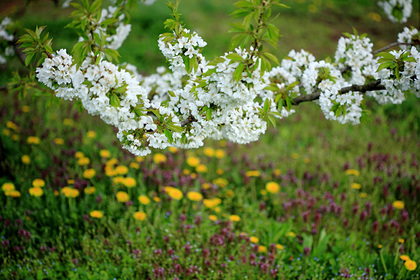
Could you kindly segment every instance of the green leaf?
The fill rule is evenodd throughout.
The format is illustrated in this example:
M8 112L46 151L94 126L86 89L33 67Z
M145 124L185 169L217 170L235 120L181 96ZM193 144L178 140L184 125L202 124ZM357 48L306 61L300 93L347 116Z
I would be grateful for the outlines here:
M94 1L90 7L89 11L92 13L93 13L99 9L102 3L102 0L97 0L95 1Z
M113 107L118 108L116 107L120 107L120 100L116 94L112 94L110 98L110 103Z
M280 64L277 58L277 57L270 53L266 52L263 54L265 56L272 61L278 65Z
M277 86L271 85L270 86L266 86L264 89L264 90L268 90L276 92L280 90Z
M273 126L274 127L276 127L276 120L271 115L267 115L267 118L269 121Z
M169 143L172 143L173 142L172 133L170 130L166 129L164 129L164 133L167 138Z
M25 66L28 66L31 62L35 54L36 53L30 53L26 56L25 61Z
M415 58L413 57L408 57L403 60L406 62L416 62Z
M264 103L263 112L266 113L268 112L271 104L271 99L267 98Z
M105 51L103 51L107 59L112 62L114 59L118 64L118 57L120 56L118 52L116 50L107 48L105 49L103 50Z
M242 55L241 57L239 54L235 53L230 53L230 54L226 56L229 59L233 61L243 61Z
M182 127L170 124L168 124L168 126L172 131L176 132L181 133L183 132L183 128Z
M244 63L242 62L241 61L235 70L233 74L233 78L234 82L239 82L242 78L242 74L245 67Z
M381 64L380 64L376 72L378 72L383 69L388 68L396 64L393 62L386 62Z
M212 109L208 109L206 113L206 120L211 120L212 116L212 112L213 110Z
M379 56L390 59L395 59L395 58L391 53L387 52L381 52L375 55L378 56Z

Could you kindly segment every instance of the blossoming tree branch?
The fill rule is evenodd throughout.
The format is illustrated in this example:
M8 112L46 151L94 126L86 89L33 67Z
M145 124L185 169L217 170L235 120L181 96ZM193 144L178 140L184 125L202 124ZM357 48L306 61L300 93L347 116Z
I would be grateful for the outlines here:
M232 25L233 36L229 51L209 62L200 52L208 45L200 36L185 26L178 11L179 1L167 3L173 15L163 23L169 32L161 34L158 41L159 49L167 59L169 68L159 67L156 74L145 76L140 75L135 67L126 63L118 64L118 49L129 33L131 27L127 20L127 0L116 0L112 6L103 9L101 0L93 1L83 0L69 4L75 9L68 27L73 29L80 38L69 54L65 49L53 51L52 42L48 35L44 35L44 27L29 31L18 40L26 56L24 61L27 66L33 67L37 83L31 85L45 90L45 85L59 98L79 101L90 114L100 116L103 121L118 128L117 136L123 147L138 156L150 154L150 148L164 149L170 146L181 148L196 148L202 146L205 138L223 139L244 144L258 139L267 130L267 122L275 125L276 119L285 118L294 113L300 103L311 101L317 103L327 119L344 123L357 124L367 116L364 100L366 96L374 97L381 104L403 102L409 93L420 97L420 38L418 29L406 27L397 37L397 42L378 51L374 51L372 41L364 34L347 34L339 39L337 49L332 59L316 61L315 56L304 50L290 51L287 57L280 59L266 50L266 44L276 47L279 36L279 29L272 24L272 12L286 7L277 0L242 0L235 3L236 10L231 15L237 20ZM411 1L390 0L379 2L392 21L405 22L411 13ZM402 49L389 51L389 47L397 45ZM2 22L3 31L8 23ZM11 83L10 87L17 87L16 83Z

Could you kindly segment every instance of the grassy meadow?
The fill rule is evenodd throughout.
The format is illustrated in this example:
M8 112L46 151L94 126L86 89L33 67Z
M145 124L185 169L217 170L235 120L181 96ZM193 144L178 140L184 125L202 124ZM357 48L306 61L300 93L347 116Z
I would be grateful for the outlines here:
M411 95L403 104L380 106L370 99L371 120L358 126L344 125L325 120L316 104L300 104L292 117L280 121L255 143L240 145L224 141L207 141L204 147L195 150L159 149L145 157L135 157L120 147L114 130L99 119L77 109L74 104L45 95L35 97L29 93L21 99L12 92L0 91L0 106L0 271L0 279L420 279L420 221L420 171L420 101ZM333 57L337 41L343 32L352 32L352 27L371 36L377 49L395 41L404 25L391 23L372 1L292 0L283 2L292 8L281 10L276 22L283 36L275 53L282 58L293 48L310 50L319 59ZM159 0L154 5L132 8L132 32L120 51L122 61L129 61L147 75L165 62L157 47L157 39L170 10ZM181 7L185 24L200 33L209 44L204 53L208 58L224 53L229 45L229 13L233 11L232 2L219 0L182 0ZM52 1L40 1L23 10L21 6L9 5L1 10L0 17L13 16L25 29L44 24L54 40L53 49L69 48L78 38L64 27L69 21L69 10L54 7ZM12 71L21 67L16 59L0 69L0 87L6 84ZM415 12L408 25L418 24L419 14Z

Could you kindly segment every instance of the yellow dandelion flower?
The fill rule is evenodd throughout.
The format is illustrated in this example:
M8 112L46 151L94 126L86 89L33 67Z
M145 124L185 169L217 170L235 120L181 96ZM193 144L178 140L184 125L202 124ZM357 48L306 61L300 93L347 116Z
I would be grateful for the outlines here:
M225 157L226 155L225 151L221 149L217 149L215 152L215 156L217 159L221 159Z
M284 248L284 246L280 244L276 244L276 248L279 250L283 250Z
M190 199L192 201L201 201L203 198L202 194L198 192L190 191L192 192L188 192L187 195L188 199Z
M13 190L5 192L5 195L8 196L16 198L21 196L21 193L19 191L15 190Z
M399 238L398 241L398 242L402 244L406 241L402 238Z
M38 137L34 136L29 136L27 139L27 143L30 144L38 144L40 143L40 139Z
M66 186L65 188L64 186L61 190L61 194L62 193L67 197L68 197L72 189L71 187Z
M113 158L109 159L106 163L107 166L113 166L118 163L118 160L116 158Z
M215 150L213 148L207 147L208 148L204 148L203 152L207 157L211 157L215 156Z
M175 153L179 150L178 149L174 147L169 147L169 151L174 154Z
M117 173L115 169L111 166L105 166L105 175L109 177L113 177L117 175Z
M377 247L379 248L377 249L380 249L384 246L381 244L380 243Z
M267 251L267 247L265 246L259 245L258 248L258 252L261 253L266 253Z
M6 126L8 128L13 130L17 132L19 132L20 129L19 128L16 124L10 121L7 121Z
M260 194L264 196L267 195L267 191L265 190L260 190Z
M209 219L215 222L216 220L217 222L217 216L215 215L209 215Z
M87 137L91 139L95 138L97 134L96 133L96 132L91 130L87 132Z
M291 231L287 233L286 236L293 237L294 237L297 235L293 232Z
M367 197L367 193L361 193L360 196L362 198L366 198Z
M117 173L117 174L122 175L126 175L128 173L128 169L127 167L123 165L120 165L115 168L115 169Z
M211 188L211 184L209 183L203 183L202 187L205 189L207 189Z
M407 270L412 271L416 270L417 266L416 262L412 260L409 260L405 262L404 265Z
M69 179L66 181L68 182L66 183L70 185L75 183L75 180L73 179Z
M66 197L73 198L77 198L75 197L79 196L80 193L78 189L71 188L69 192L67 193Z
M90 163L90 159L86 157L82 157L78 159L78 163L80 166L84 166L89 164Z
M153 160L155 164L158 164L166 162L167 158L164 154L158 153L157 153L153 155Z
M253 243L258 243L259 242L259 238L258 238L254 236L250 236L250 241Z
M96 189L95 187L87 187L84 189L84 193L87 194L91 194L95 193Z
M217 178L213 180L213 184L217 185L222 188L226 187L228 185L228 181L224 178Z
M110 151L109 151L105 149L101 149L100 152L100 156L103 158L110 158L111 154Z
M410 257L406 255L401 255L400 258L401 260L406 261L410 260Z
M220 213L221 212L221 208L218 206L213 209L216 213Z
M59 195L59 192L56 190L54 190L54 195L57 196Z
M3 134L6 136L10 136L11 133L9 129L3 129Z
M19 135L15 134L13 134L12 139L15 141L19 140Z
M281 175L281 170L279 169L275 169L273 172L274 175L277 176Z
M136 162L131 162L129 165L129 167L135 169L139 169L140 167L140 165Z
M392 205L394 208L399 210L404 209L405 205L403 201L397 200L396 202L395 200L392 204Z
M26 105L25 104L22 108L22 110L25 114L26 113L30 111L30 107Z
M304 161L304 163L308 164L310 161L310 159L309 158L305 158Z
M2 190L5 192L7 192L15 190L15 187L13 183L7 182L2 185Z
M208 169L206 165L200 164L196 167L196 172L200 173L204 173L208 172Z
M261 175L260 171L256 170L249 170L251 171L247 171L246 174L247 177L259 177Z
M85 157L84 153L80 151L79 151L75 153L75 157L79 159Z
M140 212L135 212L133 215L133 216L136 220L143 221L145 220L147 216L146 213L142 212L138 211Z
M183 194L179 189L172 187L164 187L165 192L169 195L172 199L179 200L183 198Z
M197 177L197 174L195 173L191 173L190 176L193 180L194 179Z
M96 171L93 169L88 169L84 171L83 174L83 178L87 179L91 179L96 175Z
M127 192L122 191L118 191L120 192L117 192L116 197L118 201L124 203L128 201L129 201L130 198Z
M64 144L64 140L61 138L55 138L54 141L55 144L58 145L63 145Z
M227 190L225 194L227 198L228 197L234 197L234 192L231 190Z
M137 156L135 159L137 163L138 161L139 163L144 161L144 157Z
M32 183L32 186L35 187L40 187L40 188L45 186L45 181L42 179L34 179Z
M74 122L73 121L72 119L67 118L63 120L63 124L67 126L72 126Z
M26 165L29 165L31 161L30 157L27 155L23 155L21 158L22 163Z
M115 176L112 180L114 184L123 184L123 183L125 179L124 177L118 176L116 178Z
M230 215L229 217L229 221L230 220L234 222L238 222L242 219L237 215Z
M213 198L211 199L204 199L203 201L203 205L204 203L205 207L209 208L213 208L217 206L222 202L220 198Z
M135 187L136 185L136 180L134 178L130 177L126 177L126 179L125 177L122 183L125 187L130 188Z
M279 192L280 191L280 187L278 183L274 182L268 182L266 185L266 190L271 193L274 194Z
M224 174L224 170L220 168L217 168L216 171L217 175L223 175Z
M102 211L95 210L90 212L90 216L93 218L98 218L98 219L103 217L103 215Z
M29 193L30 195L35 197L39 197L43 195L43 189L39 187L33 187L29 189Z
M361 184L357 183L352 183L351 186L352 189L361 189Z
M153 196L153 200L156 202L160 202L162 200L160 198L155 196L154 198Z
M352 169L348 169L345 171L345 175L351 175L356 176L356 177L360 175L360 172L358 170Z
M148 205L150 203L150 199L146 196L144 195L140 195L138 198L139 202L144 205Z
M372 20L377 22L381 22L381 18L382 20L381 16L377 13L373 12L369 12L368 14L368 18Z
M292 153L292 158L297 159L299 158L299 154L295 153Z
M191 171L187 169L184 169L183 172L184 175L188 175L191 174Z
M194 156L191 156L187 158L186 161L189 166L194 167L198 166L200 163L200 162L199 158Z

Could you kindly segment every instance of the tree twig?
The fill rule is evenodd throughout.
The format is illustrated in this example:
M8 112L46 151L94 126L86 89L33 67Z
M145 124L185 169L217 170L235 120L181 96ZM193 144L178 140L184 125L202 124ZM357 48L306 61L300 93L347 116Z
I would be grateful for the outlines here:
M384 51L390 48L400 45L420 45L420 42L406 43L399 42L395 42L393 43L392 43L388 45L373 52L371 53L374 55L375 55L380 52Z
M353 85L346 87L342 88L339 92L339 94L343 94L351 91L355 91L363 93L368 92L366 91L384 90L385 88L381 83L381 79L379 79L375 81L364 85ZM297 105L303 102L312 101L319 99L321 92L316 92L314 93L297 97L292 100L292 105Z

